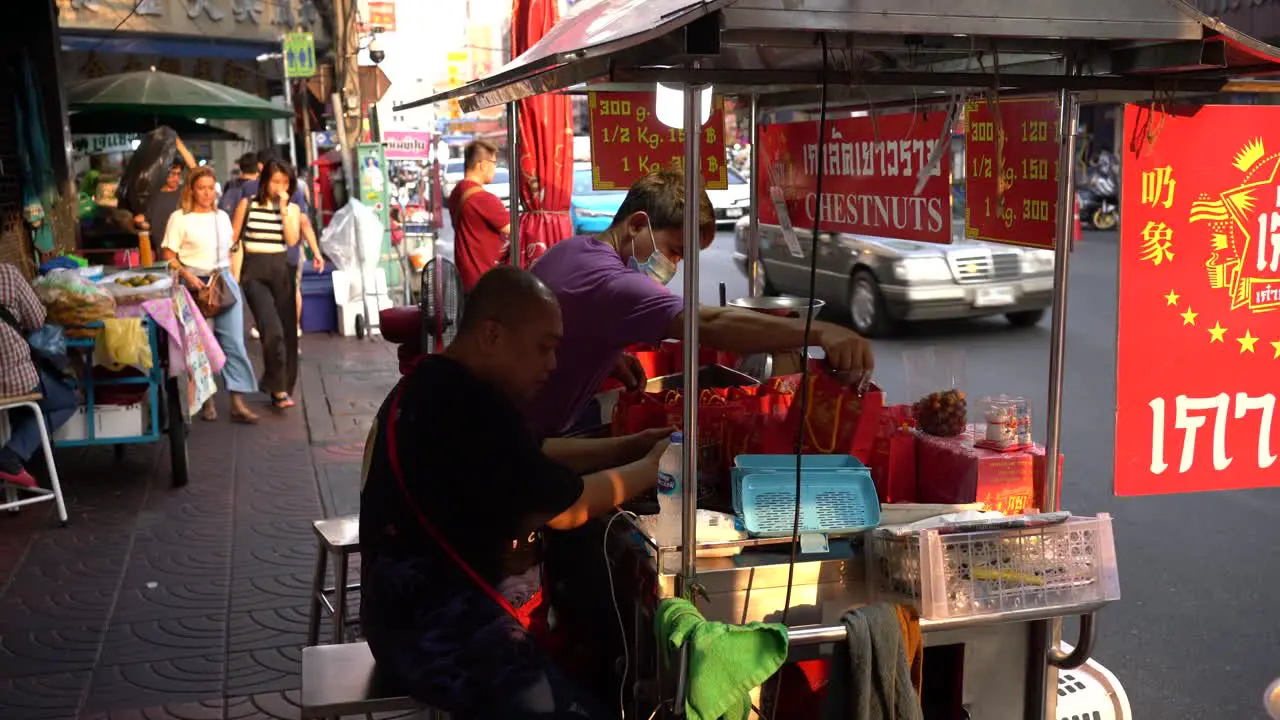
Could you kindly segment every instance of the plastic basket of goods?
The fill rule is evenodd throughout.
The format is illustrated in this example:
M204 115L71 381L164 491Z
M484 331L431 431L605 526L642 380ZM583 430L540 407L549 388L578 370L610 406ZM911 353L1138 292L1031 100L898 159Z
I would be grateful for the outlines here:
M879 524L880 506L870 472L864 468L860 470L802 472L799 533L854 533ZM795 528L796 486L794 474L764 471L748 473L743 477L741 485L742 518L745 529L753 536L776 537L791 535Z
M82 276L76 270L58 269L41 276L32 284L37 296L46 307L48 322L62 326L66 335L74 337L95 335L96 329L82 327L115 316L116 300L112 295Z
M148 300L165 298L170 294L173 284L172 278L165 272L144 272L126 271L111 275L99 283L121 304L134 304Z
M1111 518L1107 513L1092 517L1071 517L1067 512L1005 517L966 513L983 517L951 521L945 517L923 521L920 530L911 525L879 528L869 535L868 573L875 598L912 601L927 619L945 619L1016 611L1097 604L1120 599L1119 580Z

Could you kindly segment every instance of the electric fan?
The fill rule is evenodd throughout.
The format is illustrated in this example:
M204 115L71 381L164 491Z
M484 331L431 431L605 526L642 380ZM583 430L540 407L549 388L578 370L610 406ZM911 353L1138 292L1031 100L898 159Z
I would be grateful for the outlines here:
M460 276L454 263L444 258L436 257L429 261L422 272L420 306L422 325L421 340L423 354L432 354L442 351L455 337L464 302Z

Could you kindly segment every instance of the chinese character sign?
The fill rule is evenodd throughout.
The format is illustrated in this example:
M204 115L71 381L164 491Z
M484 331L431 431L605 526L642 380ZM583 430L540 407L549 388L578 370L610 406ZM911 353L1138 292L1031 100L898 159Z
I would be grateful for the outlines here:
M635 180L659 169L683 170L685 130L669 128L658 120L655 111L655 92L591 92L588 99L593 187L597 190L627 189ZM727 189L727 178L725 161L723 97L716 95L713 99L711 116L700 129L699 160L706 189Z
M965 215L966 237L1002 243L1050 249L1055 246L1059 148L1058 127L1059 105L1056 99L1029 98L1000 100L996 104L978 100L967 104L965 115L966 200Z
M811 231L821 201L821 230L941 243L951 242L950 190L951 152L942 153L936 166L930 168L928 162L943 131L945 113L936 112L925 115L903 114L839 119L826 122L827 139L821 151L818 144L819 125L817 121L771 124L761 128L759 158L761 173L759 212L761 223L786 225L783 215L797 227ZM823 176L821 199L816 195L819 167ZM926 175L920 194L915 193L922 173Z
M1120 240L1115 494L1138 495L1280 486L1275 417L1280 371L1280 189L1280 106L1217 106L1160 110L1128 105L1125 115L1126 154L1123 163L1122 223Z

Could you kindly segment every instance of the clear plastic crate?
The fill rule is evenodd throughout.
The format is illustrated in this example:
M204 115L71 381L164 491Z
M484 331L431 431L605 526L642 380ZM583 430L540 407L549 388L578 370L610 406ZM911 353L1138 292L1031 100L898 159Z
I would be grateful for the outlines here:
M897 536L881 531L870 534L869 581L876 598L913 601L924 618L943 619L1118 600L1120 593L1111 515L1104 513L1094 517L1072 517L1062 524L1042 527L945 534L930 529L915 535Z

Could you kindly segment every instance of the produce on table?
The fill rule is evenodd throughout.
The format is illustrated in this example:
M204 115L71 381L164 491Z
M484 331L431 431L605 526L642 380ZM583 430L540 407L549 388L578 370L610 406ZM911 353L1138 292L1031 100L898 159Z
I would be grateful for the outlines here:
M964 433L967 428L967 403L965 393L956 389L930 393L917 401L913 407L913 414L920 429L929 434L944 437L952 437Z

